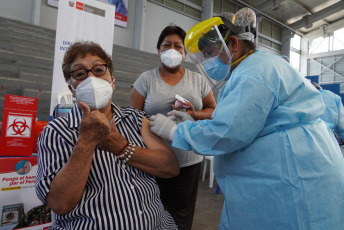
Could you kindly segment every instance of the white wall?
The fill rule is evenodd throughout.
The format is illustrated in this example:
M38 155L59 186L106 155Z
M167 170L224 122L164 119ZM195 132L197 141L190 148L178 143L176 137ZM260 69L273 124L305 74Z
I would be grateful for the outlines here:
M22 21L26 23L32 23L32 15L33 1L35 0L0 0L0 16L3 17L17 20Z
M40 23L39 26L51 29L56 30L57 20L57 13L58 9L55 7L51 6L47 4L47 0L42 0L41 3L40 19Z
M179 13L168 9L158 5L151 2L147 2L146 20L145 25L146 28L144 36L144 51L153 53L157 53L156 45L160 34L163 29L170 24L174 24L181 27L187 32L193 26L200 22L200 20L196 20L192 18Z
M114 31L114 44L126 47L132 48L133 46L134 27L135 7L136 1L141 1L139 0L128 0L128 10L127 27L125 27L115 26Z

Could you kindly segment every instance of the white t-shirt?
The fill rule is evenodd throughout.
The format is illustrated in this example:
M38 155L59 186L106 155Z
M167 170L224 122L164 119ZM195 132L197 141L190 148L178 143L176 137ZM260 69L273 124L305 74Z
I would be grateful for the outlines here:
M133 86L144 98L145 96L144 110L147 114L152 115L159 113L166 115L169 111L174 110L172 106L175 102L175 95L177 94L190 101L193 105L196 111L201 110L203 106L202 99L208 95L211 89L210 88L203 77L198 73L186 69L183 77L178 84L171 86L164 82L160 76L158 68L147 71L141 74L138 79L134 82ZM203 156L193 153L195 152L173 148L174 151L178 159L180 167L184 167L196 164L203 160Z

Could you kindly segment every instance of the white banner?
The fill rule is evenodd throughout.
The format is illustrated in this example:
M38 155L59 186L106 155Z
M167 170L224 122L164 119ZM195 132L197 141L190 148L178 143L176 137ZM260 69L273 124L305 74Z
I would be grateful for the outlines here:
M128 0L98 0L100 1L107 2L116 6L115 25L117 25L123 27L127 27L128 8ZM58 7L58 4L59 0L48 0L47 3L47 4L51 6Z
M81 0L77 1L65 0L59 0L56 34L55 53L53 75L51 98L50 111L50 121L52 118L53 111L57 104L57 93L65 91L69 91L68 86L64 79L62 69L63 56L70 45L77 41L93 41L97 43L110 55L112 55L114 28L115 5L95 0Z
M39 200L35 191L35 185L38 166L36 156L31 156L27 157L0 157L0 215L0 230L20 229L31 230L48 230L52 223L51 214L50 209Z

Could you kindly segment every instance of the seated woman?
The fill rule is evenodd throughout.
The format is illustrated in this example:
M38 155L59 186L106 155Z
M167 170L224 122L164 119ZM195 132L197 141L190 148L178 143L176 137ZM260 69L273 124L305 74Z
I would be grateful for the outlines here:
M69 88L77 102L67 116L58 118L49 123L42 132L38 142L38 172L36 180L36 192L41 201L52 209L55 214L53 229L177 229L172 217L164 209L159 196L159 189L155 180L155 176L166 178L175 177L180 172L177 159L170 148L158 137L150 131L149 121L144 117L145 113L131 107L121 108L112 103L112 94L115 87L112 60L97 43L90 42L77 42L72 45L65 54L62 67L64 76Z

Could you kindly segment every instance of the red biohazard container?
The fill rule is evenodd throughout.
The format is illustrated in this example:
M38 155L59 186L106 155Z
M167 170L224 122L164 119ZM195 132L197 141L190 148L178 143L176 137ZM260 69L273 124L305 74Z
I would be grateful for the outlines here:
M33 137L36 119L37 107L38 102L38 98L27 97L11 95L5 95L4 109L2 122L0 144L0 156L31 156L32 154L33 143L34 135Z

